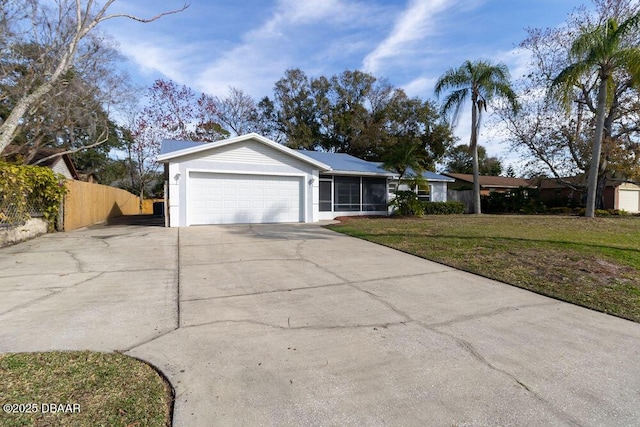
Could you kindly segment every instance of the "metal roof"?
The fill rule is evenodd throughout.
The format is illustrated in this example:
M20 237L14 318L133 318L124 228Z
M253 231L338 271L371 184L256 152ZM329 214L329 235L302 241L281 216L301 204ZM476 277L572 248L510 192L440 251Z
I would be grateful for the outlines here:
M190 141L174 140L163 140L161 144L160 155L162 155L173 152L189 148L196 147L205 143L201 142Z
M439 181L442 182L455 182L455 179L451 178L451 177L439 174L434 172L428 171L423 171L422 176L425 180L435 182ZM415 172L411 169L407 170L407 175L415 175Z
M290 150L282 145L283 149L289 152L293 152L303 156L311 160L330 167L329 173L334 174L363 175L371 175L396 177L397 173L391 172L382 168L382 163L378 162L370 162L345 153L337 153L303 150ZM176 153L185 150L190 153L192 148L199 152L199 147L206 148L212 148L221 143L225 143L231 140L221 141L214 143L206 143L190 141L174 140L164 140L161 145L160 154L161 158L171 158L170 153ZM431 181L454 182L455 179L432 172L428 171L423 173L423 177L427 180ZM234 139L240 140L249 139L244 137ZM259 139L261 142L264 138Z
M306 156L326 164L331 167L331 174L337 174L341 173L348 174L394 176L398 175L382 168L380 163L371 162L343 153L335 153L304 150L296 150Z

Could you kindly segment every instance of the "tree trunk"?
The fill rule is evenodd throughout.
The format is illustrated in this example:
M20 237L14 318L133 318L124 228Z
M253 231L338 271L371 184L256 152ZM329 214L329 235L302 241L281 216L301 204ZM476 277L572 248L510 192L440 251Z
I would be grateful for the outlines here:
M80 0L75 1L75 13L77 20L74 25L75 32L64 49L50 76L39 76L45 79L43 83L29 94L21 98L12 109L8 117L0 126L0 154L13 140L21 120L26 112L49 93L61 76L70 68L73 63L80 41L101 22L115 18L126 18L145 23L152 22L166 15L178 13L186 9L188 4L179 9L161 13L149 19L140 18L136 16L122 13L107 15L106 12L116 0L108 0L100 7L95 15L91 15L93 0L87 3L84 10ZM64 25L62 20L53 25Z
M479 181L479 167L477 143L478 135L478 110L475 99L472 102L472 125L470 141L470 146L472 153L473 179L473 198L474 214L481 214L480 182Z
M591 162L588 178L587 186L588 190L585 217L595 217L596 198L597 192L599 167L604 127L605 115L605 110L607 98L607 87L608 75L601 75L598 96L598 101L596 113L596 128L593 142Z
M144 191L144 186L143 184L140 188L139 199L139 214L142 214L143 212Z
M60 59L55 69L49 78L28 95L21 98L15 105L6 119L0 126L0 153L12 142L21 120L29 109L47 95L53 88L55 84L60 78L60 76L70 68L81 36L76 35L65 52Z
M34 92L18 101L11 111L9 115L0 127L0 153L12 142L16 132L24 115L30 108L50 91L53 87L52 83L48 82L37 88Z
M607 179L606 174L601 173L598 177L598 180L596 194L596 200L595 209L605 209L605 191Z

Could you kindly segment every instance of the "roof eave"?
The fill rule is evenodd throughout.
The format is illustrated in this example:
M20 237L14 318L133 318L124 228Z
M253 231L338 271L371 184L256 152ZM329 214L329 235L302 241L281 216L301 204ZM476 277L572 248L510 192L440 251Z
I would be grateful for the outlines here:
M329 174L334 175L342 175L365 176L370 176L387 177L392 178L397 177L397 175L389 172L369 172L359 171L337 170L333 169L326 172Z

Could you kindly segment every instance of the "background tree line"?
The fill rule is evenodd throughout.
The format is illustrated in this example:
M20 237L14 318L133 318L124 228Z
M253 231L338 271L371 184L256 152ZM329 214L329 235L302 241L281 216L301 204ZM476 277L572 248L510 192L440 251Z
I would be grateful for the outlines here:
M106 13L114 0L107 1L101 9L92 1L0 0L0 147L4 155L28 162L41 147L59 147L72 154L81 171L94 174L101 183L123 187L139 193L150 192L159 181L155 160L162 138L208 142L254 131L294 148L342 152L382 163L401 174L411 170L431 169L442 160L451 171L496 174L502 169L499 160L486 155L478 141L483 115L497 113L489 124L501 130L514 149L520 151L529 174L542 174L561 178L595 170L598 184L594 191L596 206L608 178L640 180L640 102L639 5L634 0L592 0L594 9L578 8L561 27L550 29L528 29L529 36L519 46L532 55L527 73L511 81L506 66L483 60L468 61L443 73L434 92L442 97L442 105L408 95L385 80L355 69L329 76L307 76L301 69L289 69L274 85L272 96L256 100L237 87L217 96L195 92L168 80L158 80L146 92L132 87L119 68L121 58L109 36L94 28L102 21L116 16ZM455 146L452 128L457 114L469 100L472 107L471 139L468 146ZM85 26L76 26L75 16L84 17ZM601 159L594 158L596 146L600 147ZM131 18L151 22L164 14L148 19Z
M521 152L531 174L551 176L568 186L576 188L575 184L562 179L577 175L589 176L590 200L587 207L589 217L594 208L602 206L602 194L608 179L640 181L640 30L640 4L632 0L593 0L594 11L581 7L569 16L564 26L546 29L528 28L528 36L519 46L530 54L529 72L515 81L521 107L517 114L507 108L498 108L498 113L505 127L505 136L513 148Z

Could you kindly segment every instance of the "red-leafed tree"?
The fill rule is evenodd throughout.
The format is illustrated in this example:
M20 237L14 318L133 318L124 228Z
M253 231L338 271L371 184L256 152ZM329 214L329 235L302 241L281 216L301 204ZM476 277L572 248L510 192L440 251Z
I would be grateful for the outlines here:
M172 81L159 79L149 88L144 106L138 109L134 108L127 114L128 118L122 135L125 142L129 171L130 187L138 193L142 202L146 192L156 185L160 184L162 178L158 172L159 167L156 158L160 150L161 144L164 139L197 140L197 134L195 130L195 117L196 95L189 87L178 85Z
M159 187L163 180L158 171L159 166L156 160L163 140L167 139L206 142L210 142L226 138L230 134L219 123L218 107L215 98L202 94L198 95L186 85L180 85L170 80L158 79L149 89L142 108L135 109L130 113L123 137L126 146L131 184L142 200L146 192Z

